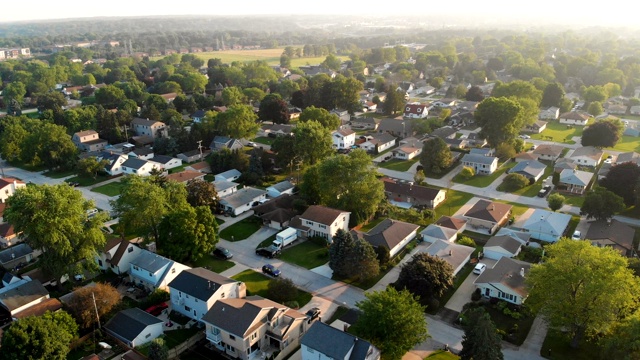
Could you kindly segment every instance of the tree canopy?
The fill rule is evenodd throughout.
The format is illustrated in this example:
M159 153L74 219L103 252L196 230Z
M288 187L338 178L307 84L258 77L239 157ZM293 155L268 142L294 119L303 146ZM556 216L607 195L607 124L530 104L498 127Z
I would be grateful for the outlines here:
M502 339L497 332L496 328L489 315L481 306L477 308L472 309L466 313L467 323L464 328L464 334L462 342L462 350L459 355L461 360L502 360L503 356L501 343Z
M517 136L525 124L525 120L521 113L522 109L521 105L516 101L503 97L496 98L492 96L482 101L478 106L474 114L477 125L482 127L481 135L485 137L489 145L494 148L503 143L509 142Z
M617 119L607 120L598 121L584 129L582 136L581 144L584 146L592 146L600 148L609 147L614 147L620 139L624 130L624 126L621 121Z
M453 269L450 264L441 258L431 256L427 253L418 253L412 257L410 261L406 263L402 266L398 279L394 286L399 289L406 289L416 296L420 297L423 301L426 300L440 297L449 288L453 285Z
M585 197L583 204L580 209L581 214L585 215L589 218L593 218L597 220L604 220L611 219L614 214L624 210L624 199L603 187L596 187L595 189L588 192Z
M106 283L98 282L92 285L76 288L73 292L68 302L68 308L80 326L84 328L89 328L98 321L96 315L102 319L114 309L120 302L120 295L116 288Z
M301 122L306 122L312 120L319 122L323 127L331 131L337 129L340 125L340 118L336 115L331 113L323 108L317 108L314 106L310 106L305 108L300 115L299 120Z
M218 240L218 225L208 206L200 206L196 207L186 206L168 213L161 221L158 227L159 232L158 247L162 253L175 260L183 262L197 260L203 256L212 252Z
M333 271L335 276L345 279L350 279L363 280L377 276L379 272L379 266L376 253L371 245L363 239L353 237L350 232L339 229L333 238L329 250L329 266Z
M638 182L640 179L640 166L633 162L626 162L624 163L616 164L612 166L606 176L600 180L600 185L619 196L623 198L624 202L628 207L636 203L638 191Z
M448 168L453 162L453 157L448 145L440 137L435 137L424 142L422 152L420 156L420 162L424 169L435 173L439 173L443 170Z
M293 153L303 162L309 165L313 165L329 156L333 151L332 145L331 132L320 123L314 120L299 123L292 131L294 136Z

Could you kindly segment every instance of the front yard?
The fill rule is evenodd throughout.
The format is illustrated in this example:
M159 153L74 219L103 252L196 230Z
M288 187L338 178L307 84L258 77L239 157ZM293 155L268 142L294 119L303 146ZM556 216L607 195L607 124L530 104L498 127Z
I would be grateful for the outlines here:
M306 240L285 249L280 256L281 260L303 267L307 269L311 269L323 265L329 261L328 248L326 244L320 244L312 240Z
M630 136L622 136L614 148L606 148L611 149L622 152L627 152L640 151L640 137Z
M102 175L97 175L95 179L91 177L87 177L78 175L76 175L64 181L71 183L75 182L79 184L79 186L89 186L97 184L110 179L112 178L110 176Z
M385 168L391 170L406 172L416 163L419 161L418 157L410 160L406 160L394 159L387 161L379 163L379 167Z
M454 182L476 187L481 188L487 187L493 183L497 178L503 174L509 169L515 166L517 164L514 162L510 162L503 165L496 170L493 174L487 175L476 175L467 180L458 173L452 180Z
M249 269L233 276L233 279L244 282L247 288L247 296L252 295L257 295L265 298L269 298L268 284L273 279L253 270ZM296 301L301 308L311 300L312 296L311 294L298 288L298 296L292 301ZM280 276L285 276L288 274L284 274Z
M257 231L262 227L262 221L258 217L250 216L220 231L220 237L226 240L231 241L236 241L245 240Z
M219 259L211 255L207 254L195 261L191 263L192 267L202 267L217 273L220 273L235 266L235 263L231 261Z
M446 200L439 205L436 209L436 215L435 220L442 216L451 216L454 214L463 206L475 196L470 193L461 192L453 190L448 190L446 196Z
M122 183L118 182L113 182L91 189L91 191L103 194L112 197L119 196L121 192L123 185Z
M537 140L548 140L559 143L571 144L575 144L575 141L572 140L573 137L581 137L584 129L584 126L561 124L557 121L548 121L546 128L543 132L539 134L535 134L531 135L531 138Z
M504 301L498 301L494 303L494 301L489 302L483 299L479 303L475 302L465 305L465 309L461 315L464 319L464 314L468 309L479 306L483 307L490 316L495 325L498 332L502 337L506 341L519 346L523 343L527 336L535 318L534 314L531 314L525 307L519 308L511 305Z
M544 163L548 165L544 173L540 179L533 184L512 192L514 194L527 197L536 197L543 186L544 181L547 177L553 173L553 168L552 164L547 164L545 161ZM502 191L502 183L496 190Z

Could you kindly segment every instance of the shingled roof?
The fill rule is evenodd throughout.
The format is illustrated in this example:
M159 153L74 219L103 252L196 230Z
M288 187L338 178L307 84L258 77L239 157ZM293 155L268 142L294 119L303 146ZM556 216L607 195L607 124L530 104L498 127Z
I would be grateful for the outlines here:
M412 233L415 232L419 229L418 225L408 223L396 220L389 219L385 219L364 235L364 239L376 247L382 246L392 250Z
M329 225L333 224L339 216L343 214L348 212L327 207L318 205L312 205L299 217L302 219L307 220L315 222L322 224Z
M487 201L489 200L480 199L475 205L464 214L464 216L492 222L500 222L505 216L509 214L513 206L511 205L495 202Z
M168 286L173 289L175 289L203 301L208 301L221 286L238 282L238 281L223 276L206 269L199 267L201 268L194 268L182 271L178 276L170 282Z

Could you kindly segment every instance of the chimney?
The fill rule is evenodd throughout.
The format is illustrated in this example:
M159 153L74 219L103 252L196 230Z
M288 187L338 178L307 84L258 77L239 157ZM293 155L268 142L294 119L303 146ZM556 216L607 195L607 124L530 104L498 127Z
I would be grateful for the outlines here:
M449 250L449 256L452 256L452 250Z
M495 211L495 204L492 203L491 206L491 211Z
M520 271L520 275L521 277L525 277L525 272L524 268L521 268Z

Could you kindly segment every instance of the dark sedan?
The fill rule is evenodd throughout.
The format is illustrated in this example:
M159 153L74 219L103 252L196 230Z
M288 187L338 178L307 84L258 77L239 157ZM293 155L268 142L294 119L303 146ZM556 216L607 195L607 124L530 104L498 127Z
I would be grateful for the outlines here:
M231 259L233 256L233 254L227 249L220 247L215 247L217 248L213 251L213 255L221 259L226 260Z
M256 255L257 255L269 258L273 258L279 255L281 251L277 248L273 246L268 246L270 247L264 247L256 249Z
M276 277L280 276L281 272L281 271L270 264L267 264L262 267L262 271L263 273L271 276Z

